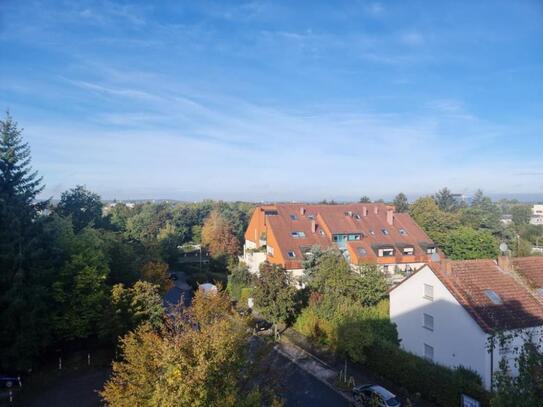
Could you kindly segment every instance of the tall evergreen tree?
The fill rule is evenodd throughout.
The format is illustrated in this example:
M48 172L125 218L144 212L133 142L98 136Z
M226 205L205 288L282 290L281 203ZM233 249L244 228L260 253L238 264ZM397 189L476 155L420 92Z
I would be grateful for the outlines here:
M400 193L394 198L393 205L395 206L396 212L401 213L408 212L409 208L409 205L407 197L404 193Z
M29 145L23 141L22 132L7 112L5 119L0 121L0 324L2 331L0 338L0 359L4 368L24 365L47 341L46 301L44 300L47 294L46 284L42 284L45 278L44 269L39 265L42 252L39 242L40 236L40 222L36 221L38 210L46 203L36 203L37 196L43 190L42 179L31 167L31 154Z

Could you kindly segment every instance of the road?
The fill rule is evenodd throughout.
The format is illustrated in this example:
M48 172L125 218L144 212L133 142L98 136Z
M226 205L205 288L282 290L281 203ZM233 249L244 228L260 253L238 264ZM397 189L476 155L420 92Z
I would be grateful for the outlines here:
M284 399L286 407L324 407L339 406L337 407L349 406L348 401L339 394L276 351L274 351L273 358L273 364L275 369L281 373L280 385L280 395Z

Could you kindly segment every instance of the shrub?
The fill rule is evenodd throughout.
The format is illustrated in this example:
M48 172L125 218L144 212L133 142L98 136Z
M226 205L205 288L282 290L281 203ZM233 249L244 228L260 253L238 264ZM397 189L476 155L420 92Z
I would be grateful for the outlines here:
M397 384L412 392L418 392L427 400L443 406L458 406L460 402L460 394L466 394L479 400L484 405L488 405L488 393L484 390L480 377L475 373L465 368L451 369L432 363L405 351L390 342L378 340L368 347L366 355L365 366Z
M241 306L246 307L248 306L248 299L252 297L252 288L248 287L243 287L240 292L239 303Z

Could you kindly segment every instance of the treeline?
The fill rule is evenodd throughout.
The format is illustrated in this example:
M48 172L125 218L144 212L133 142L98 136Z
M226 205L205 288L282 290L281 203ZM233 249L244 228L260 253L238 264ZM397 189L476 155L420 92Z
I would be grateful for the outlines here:
M1 368L7 372L32 368L40 357L53 350L79 346L110 345L116 342L118 337L146 322L153 326L160 324L163 312L161 295L172 285L167 275L169 268L175 265L178 246L191 242L208 242L217 234L222 244L211 247L212 255L224 262L237 253L251 208L249 204L206 201L192 204L138 204L133 209L118 203L104 216L104 206L99 196L79 186L63 193L57 206L37 199L43 188L42 178L30 167L31 152L15 122L8 114L0 124L0 321L3 330L0 339Z
M434 195L420 198L410 205L404 194L399 194L393 202L399 212L409 212L412 217L439 246L448 257L457 260L462 260L488 258L495 258L500 252L499 247L500 243L506 243L512 255L517 256L527 256L532 254L532 249L537 241L543 234L543 226L530 225L531 206L517 201L504 201L494 202L479 189L468 203L459 199L447 188L443 188ZM511 223L505 223L501 220L506 215L511 215Z

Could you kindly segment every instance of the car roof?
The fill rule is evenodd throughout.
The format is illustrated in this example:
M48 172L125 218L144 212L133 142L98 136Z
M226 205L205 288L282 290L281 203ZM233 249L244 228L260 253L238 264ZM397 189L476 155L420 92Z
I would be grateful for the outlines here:
M386 400L396 397L395 395L388 390L381 386L377 385L373 385L368 387L381 396Z

